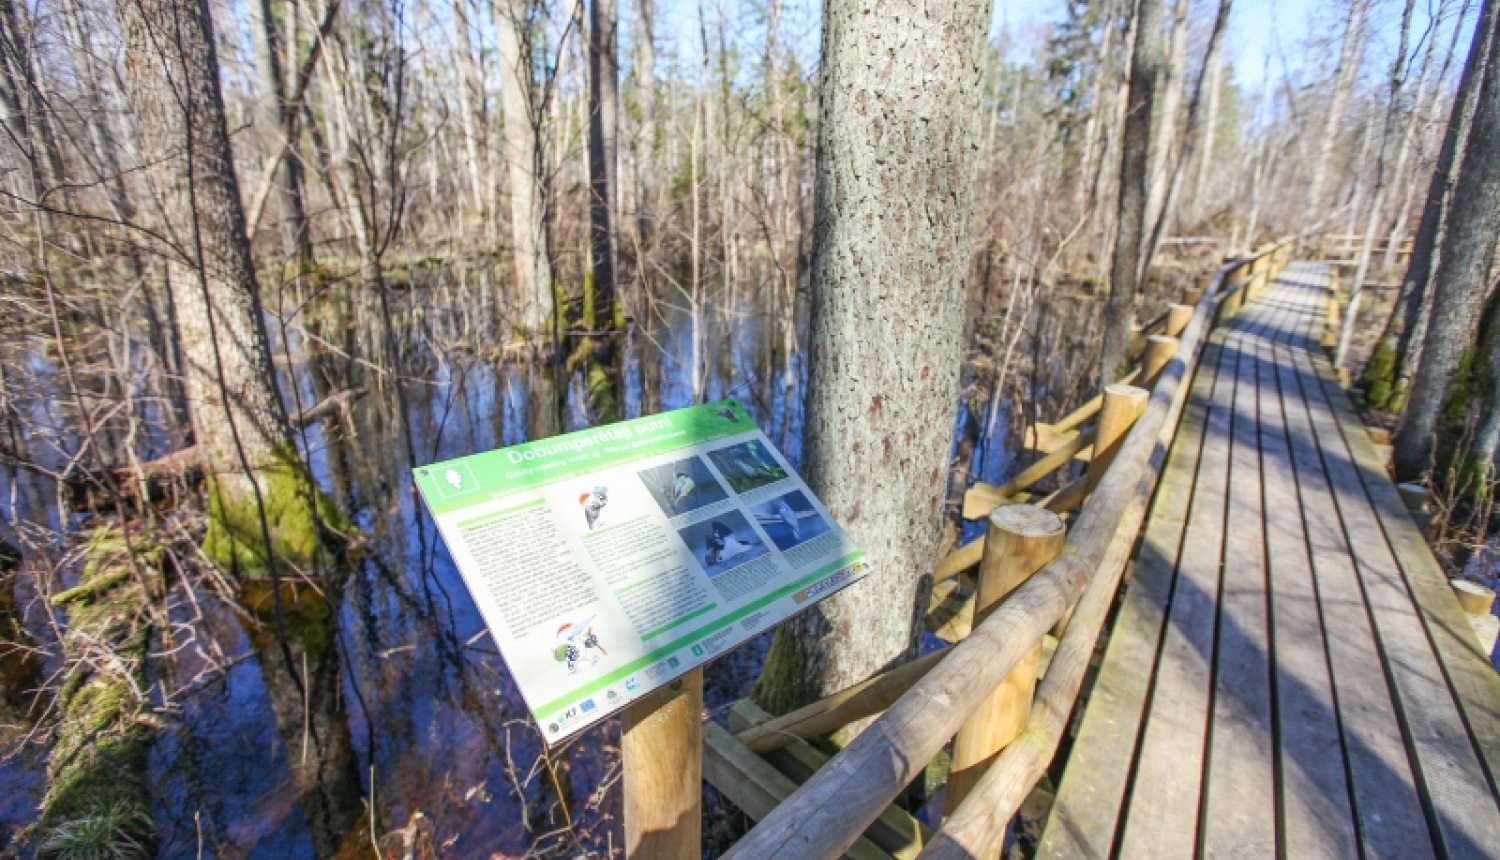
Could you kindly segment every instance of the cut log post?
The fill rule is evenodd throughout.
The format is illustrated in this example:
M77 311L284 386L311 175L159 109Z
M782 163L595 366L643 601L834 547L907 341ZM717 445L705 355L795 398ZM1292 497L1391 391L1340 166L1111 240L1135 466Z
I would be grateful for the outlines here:
M1088 491L1092 493L1116 456L1122 442L1136 420L1145 409L1150 396L1147 390L1124 384L1114 384L1105 389L1099 423L1096 432L1095 451L1088 470Z
M1489 614L1497 595L1493 590L1475 582L1459 579L1454 579L1449 582L1460 604L1466 614L1485 615Z
M1163 334L1168 337L1175 338L1179 337L1190 321L1195 310L1195 303L1174 304L1169 306L1167 321Z
M1142 361L1142 387L1148 390L1153 388L1161 372L1176 353L1178 344L1178 338L1152 334L1148 340L1148 345Z
M1061 551L1067 534L1062 520L1054 513L1024 504L996 508L991 514L979 571L975 615L976 623L982 623L1006 597ZM945 793L945 812L956 809L996 756L1026 726L1036 682L1040 648L1039 642L962 726L954 739L952 762Z
M702 707L703 675L701 667L630 705L624 713L622 732L623 806L627 857L631 860L694 860L701 856L701 814L703 743Z

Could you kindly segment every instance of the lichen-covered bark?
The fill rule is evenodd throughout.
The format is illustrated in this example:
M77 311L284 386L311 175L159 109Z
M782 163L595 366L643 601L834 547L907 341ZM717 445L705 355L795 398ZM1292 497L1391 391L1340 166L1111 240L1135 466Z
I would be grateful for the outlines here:
M780 628L754 695L775 714L850 685L912 656L941 530L941 505L957 397L966 273L970 259L982 48L988 24L988 5L970 0L942 3L907 0L877 4L830 0L824 6L819 144L815 183L811 325L804 465L808 482L875 565L871 577Z
M1451 381L1471 343L1478 311L1486 293L1500 231L1500 82L1493 79L1500 62L1500 39L1494 38L1497 16L1481 17L1491 30L1486 53L1469 56L1468 65L1480 64L1487 81L1481 88L1464 151L1433 282L1433 303L1421 359L1410 391L1407 409L1394 440L1395 476L1401 481L1419 480L1430 468L1433 438Z
M151 796L145 777L147 754L154 732L149 728L145 670L150 627L143 613L144 598L134 575L155 576L160 553L140 550L147 538L135 535L136 556L133 569L123 535L116 527L96 531L86 551L80 586L53 599L67 609L68 628L62 641L70 672L62 692L56 737L48 765L48 785L36 831L37 858L115 857L125 860L154 857L155 837L151 815Z
M159 229L170 245L163 250L184 365L193 426L211 488L208 548L213 557L226 564L266 558L259 510L264 505L272 551L302 565L311 560L322 527L314 524L321 511L331 512L295 453L284 408L278 396L225 121L209 6L204 0L118 0L131 100L147 165L146 174L161 205ZM324 519L328 527L340 528L339 519ZM246 551L245 541L253 541L258 549Z

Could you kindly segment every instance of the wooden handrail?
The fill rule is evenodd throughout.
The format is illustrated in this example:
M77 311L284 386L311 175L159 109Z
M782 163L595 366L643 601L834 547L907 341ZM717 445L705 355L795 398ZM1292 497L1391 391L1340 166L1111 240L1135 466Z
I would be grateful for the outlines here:
M1178 353L1162 372L1149 401L1072 528L1062 554L1031 577L874 722L811 779L766 816L725 858L832 858L842 855L994 690L1089 587L1090 601L1081 603L1048 672L1037 707L1052 707L1066 717L1103 618L1097 604L1112 594L1115 580L1138 530L1187 393L1187 380L1221 303L1220 290L1226 275L1246 260L1221 267L1181 337ZM979 799L1001 797L1005 803L988 807L990 818L1007 821L1055 749L1060 730L1058 719L1038 721L1035 707L1031 723L1018 741L1007 747L954 817L954 826L964 821L965 809ZM923 856L952 840L959 831L945 827ZM1249 258L1256 261L1283 247L1280 243Z

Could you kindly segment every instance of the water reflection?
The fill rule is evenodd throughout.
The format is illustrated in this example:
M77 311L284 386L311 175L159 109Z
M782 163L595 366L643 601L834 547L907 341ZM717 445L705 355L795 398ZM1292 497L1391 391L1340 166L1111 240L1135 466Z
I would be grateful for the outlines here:
M252 582L231 599L225 590L178 582L171 604L172 620L194 631L185 646L159 656L155 670L168 719L149 757L161 857L314 858L397 856L486 857L552 850L572 855L619 845L618 723L610 720L550 758L410 480L408 467L577 429L590 421L578 379L548 361L514 360L486 290L465 281L440 288L393 287L385 307L343 284L273 303L269 324L282 391L293 414L335 401L296 433L318 482L347 511L363 537L352 558L314 571L284 572L280 587ZM704 398L737 397L794 464L801 458L804 333L777 289L767 288L700 315ZM664 300L637 318L625 346L626 416L689 406L694 401L692 314ZM62 528L85 520L38 474L10 470L0 478L7 514ZM992 481L1012 466L1014 404L1008 399L996 427L964 411L954 438ZM22 755L0 764L0 823L10 831L29 823L43 787L38 763ZM745 693L769 642L765 636L710 665L705 704L717 710ZM59 428L56 439L16 438L15 449L58 467L79 444L55 400L26 402L36 425ZM1033 372L1033 393L1066 392L1066 359ZM47 616L10 610L0 592L0 618L23 617L22 632L47 641ZM172 433L162 428L137 437L145 460L173 451ZM1040 340L1063 342L1078 320L1060 312L1041 325ZM55 372L39 350L25 355L31 377L43 381ZM169 411L142 412L142 427L168 426ZM5 675L5 690L42 684Z

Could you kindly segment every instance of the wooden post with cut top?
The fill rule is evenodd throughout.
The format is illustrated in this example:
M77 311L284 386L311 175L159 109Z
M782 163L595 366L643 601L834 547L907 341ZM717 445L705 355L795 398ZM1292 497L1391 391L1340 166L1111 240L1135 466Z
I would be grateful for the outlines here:
M1178 338L1190 322L1195 310L1196 301L1191 303L1173 304L1169 306L1167 320L1163 334L1168 337Z
M1142 372L1140 378L1140 387L1148 391L1153 389L1160 374L1177 352L1178 338L1169 336L1153 335L1148 338L1148 342L1142 361Z
M989 515L989 524L978 574L974 623L976 627L1013 591L1060 552L1066 537L1066 528L1058 514L1030 505L1008 505L995 508ZM957 808L997 755L1027 724L1036 683L1040 649L1040 642L960 728L954 740L952 759L944 800L945 816Z
M1115 457L1125 437L1136 420L1144 410L1149 399L1149 391L1130 385L1114 384L1105 388L1093 455L1090 461L1087 477L1088 490L1091 494Z
M627 857L631 860L695 860L701 856L701 816L703 737L702 722L703 670L699 668L631 704L624 712L622 730L623 807Z

